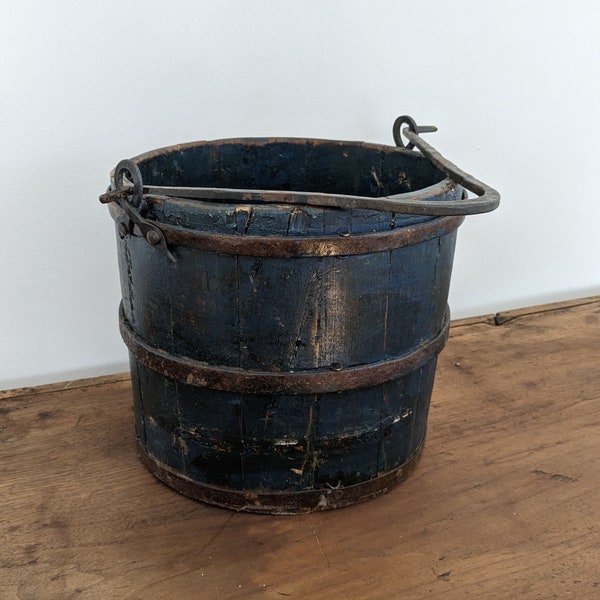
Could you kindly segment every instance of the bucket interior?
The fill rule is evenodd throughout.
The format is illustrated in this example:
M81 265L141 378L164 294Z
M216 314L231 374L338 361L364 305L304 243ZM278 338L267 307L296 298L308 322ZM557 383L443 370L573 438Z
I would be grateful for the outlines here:
M193 187L211 187L241 189L301 191L376 197L399 194L423 189L444 180L444 175L429 160L417 153L396 147L355 142L301 139L271 139L243 138L239 139L200 142L167 148L138 157L137 161L146 185Z

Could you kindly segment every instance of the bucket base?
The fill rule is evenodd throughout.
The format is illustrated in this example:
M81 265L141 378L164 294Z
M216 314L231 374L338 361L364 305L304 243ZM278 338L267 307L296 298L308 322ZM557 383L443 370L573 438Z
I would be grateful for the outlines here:
M265 490L237 490L196 482L173 470L157 460L146 452L142 445L138 442L138 450L141 461L155 477L185 496L210 504L237 511L268 514L292 515L344 507L375 498L388 492L412 472L423 450L424 440L409 460L399 467L367 481L343 487L333 487L295 492L277 492Z

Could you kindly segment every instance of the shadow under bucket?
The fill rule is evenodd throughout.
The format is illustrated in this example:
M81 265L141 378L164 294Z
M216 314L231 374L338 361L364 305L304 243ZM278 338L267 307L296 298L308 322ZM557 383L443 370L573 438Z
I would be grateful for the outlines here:
M119 329L130 351L137 439L142 461L158 478L187 496L230 509L264 513L292 514L345 506L385 493L411 470L423 447L437 356L446 341L449 322L447 299L457 229L465 215L495 209L499 194L449 163L419 137L420 129L410 117L400 117L393 126L397 147L356 142L288 138L220 140L173 146L118 163L109 191L101 196L116 223L122 292ZM400 132L402 124L409 146L404 148ZM466 189L480 197L469 199Z

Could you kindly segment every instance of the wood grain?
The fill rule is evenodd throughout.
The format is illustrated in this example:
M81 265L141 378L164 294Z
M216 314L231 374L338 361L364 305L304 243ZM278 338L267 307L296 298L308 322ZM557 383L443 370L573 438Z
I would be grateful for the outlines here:
M600 298L552 307L504 314L499 327L486 320L454 326L446 349L440 356L424 454L412 476L391 493L368 503L335 511L291 517L277 517L235 513L198 504L157 482L140 464L135 453L130 381L95 381L81 387L51 388L4 397L0 404L0 598L26 600L102 599L355 598L365 599L402 598L600 598L600 374Z

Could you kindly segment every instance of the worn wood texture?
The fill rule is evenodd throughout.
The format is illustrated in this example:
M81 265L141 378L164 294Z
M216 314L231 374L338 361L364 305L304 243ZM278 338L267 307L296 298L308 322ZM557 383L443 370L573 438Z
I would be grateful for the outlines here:
M376 210L354 207L356 195L370 198L415 192L426 202L457 201L463 194L458 184L446 189L445 174L423 155L400 148L352 142L274 138L199 142L154 151L125 164L149 186L183 186L168 196L144 195L139 201L140 215L163 227L172 261L132 227L131 213L123 217L124 204L111 209L116 221L123 298L121 332L131 352L136 429L142 450L164 482L180 481L179 490L224 506L260 512L315 510L362 500L365 488L383 490L421 451L437 355L447 332L447 300L458 220L399 214L387 205ZM273 191L331 193L351 196L347 204L326 207L274 202ZM237 189L244 201L240 205L227 196L227 188ZM264 497L275 490L282 505L274 508ZM330 380L326 389L307 383L316 376ZM225 195L219 198L197 186L216 186ZM207 485L219 487L217 501ZM115 184L124 170L117 166Z
M191 501L156 481L136 459L130 383L126 381L93 382L86 386L23 391L0 401L0 598L26 600L102 599L355 598L474 598L600 598L600 370L600 297L545 310L517 311L454 326L447 347L440 356L424 454L413 474L395 490L375 501L335 511L291 517L274 517L230 512Z
M457 230L447 231L443 219L420 218L435 226L433 237L390 250L349 255L288 257L222 254L194 247L172 247L178 262L172 263L141 236L118 236L125 337L138 337L156 350L143 356L131 344L137 429L143 451L162 469L198 485L194 492L210 498L204 484L219 486L222 497L216 504L233 507L239 502L257 512L313 510L343 502L324 498L326 490L370 482L379 475L382 490L391 472L409 463L421 450L437 352L431 343L445 331L447 300ZM402 228L403 218L392 213L271 205L235 205L172 200L148 203L151 217L215 235L235 231L248 238L277 236L318 240L339 230L351 234ZM240 391L229 380L222 389L191 373L180 359L184 357L217 367L222 374L224 366L273 374L339 372L339 382L330 390L264 390L251 385ZM428 356L410 370L344 387L347 369L396 359L429 346ZM292 495L285 508L273 508L262 496L272 490ZM155 359L158 352L167 353L179 370L168 370ZM357 489L338 492L345 504L364 497ZM245 175L259 188L275 185L270 178L257 182L252 168ZM335 144L332 156L342 163L353 156ZM193 184L193 164L189 166L187 178L185 184ZM294 424L288 431L276 421ZM255 157L252 162L257 170L262 162ZM295 173L293 161L286 169ZM289 152L299 152L292 143ZM245 156L245 145L237 149Z

